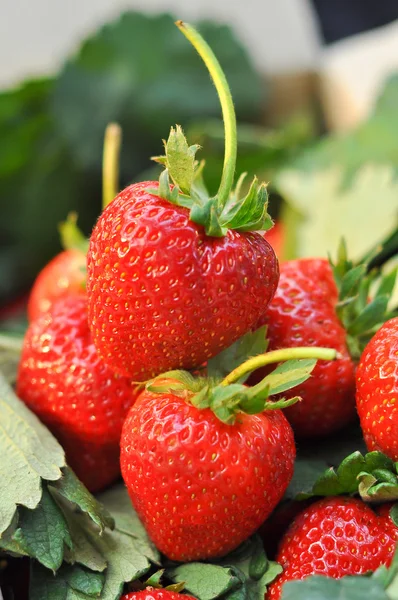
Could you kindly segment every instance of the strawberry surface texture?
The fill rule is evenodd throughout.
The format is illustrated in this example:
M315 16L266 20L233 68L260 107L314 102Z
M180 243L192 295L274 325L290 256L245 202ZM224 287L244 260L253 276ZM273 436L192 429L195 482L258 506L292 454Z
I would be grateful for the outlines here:
M377 450L381 451L393 460L398 462L398 318L393 318L385 323L368 344L361 357L356 374L356 396L357 408L365 441L369 450Z
M199 410L189 403L189 394L184 398L171 393L158 395L147 391L141 394L129 413L124 425L121 440L121 460L122 474L134 506L154 543L169 558L179 561L188 561L222 556L236 547L256 530L267 517L282 497L292 477L295 454L295 445L291 428L281 411L275 410L254 415L240 413L233 425L221 422L210 409Z
M109 204L100 217L91 236L88 257L87 287L89 302L89 321L94 341L99 354L115 372L140 382L162 372L181 367L188 369L200 365L256 326L275 292L279 274L278 264L274 251L267 241L258 233L241 233L229 230L224 237L207 237L202 226L190 221L188 209L173 204L148 192L147 188L157 188L158 182L144 182L127 187Z
M330 265L326 259L297 259L281 264L279 285L274 298L266 312L266 316L261 323L267 325L267 337L269 341L269 350L299 346L321 346L335 348L341 356L337 361L318 361L310 379L295 388L294 394L301 397L302 401L286 409L285 413L297 436L305 437L326 436L348 424L355 417L355 366L346 344L346 333L337 316L335 309L338 293ZM251 379L252 383L260 380L267 373L260 368Z
M283 586L288 580L303 579L314 574L324 575L329 577L340 578L346 575L357 575L376 570L381 565L390 565L398 536L398 530L388 513L388 505L384 505L379 516L371 508L358 499L342 497L330 497L318 501L302 512L293 522L282 539L276 560L282 565L284 571L270 586L267 596L268 600L280 600Z
M78 294L85 295L86 263L86 256L82 251L75 249L69 249L60 253L51 260L42 270L37 277L31 291L28 304L28 316L30 321L34 320L40 315L49 311L54 303L57 299L65 296Z
M87 299L82 296L69 296L54 303L51 313L44 314L31 323L25 336L17 380L17 394L27 405L48 427L64 447L68 463L87 487L92 491L96 491L113 482L120 475L119 456L119 443L123 421L137 394L129 379L114 374L98 355L92 341L87 319Z

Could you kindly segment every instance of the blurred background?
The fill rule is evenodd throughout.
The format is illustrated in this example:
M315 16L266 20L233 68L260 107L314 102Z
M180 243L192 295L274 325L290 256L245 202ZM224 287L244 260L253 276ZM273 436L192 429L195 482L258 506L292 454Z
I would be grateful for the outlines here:
M206 158L205 180L211 190L217 190L223 157L223 131L217 95L198 56L172 23L178 17L196 24L219 58L232 89L239 125L239 169L270 182L270 212L278 223L269 235L281 258L334 253L341 235L346 237L352 257L360 257L371 243L387 235L396 225L398 209L398 9L397 0L247 0L243 2L220 0L22 0L4 3L0 23L0 318L7 319L24 306L29 288L40 269L61 249L57 225L73 210L78 212L80 226L88 236L101 209L101 169L104 129L111 120L119 123L123 130L119 186L143 179L157 178L158 170L148 157L160 153L171 124L182 124L190 142L202 144L201 158Z

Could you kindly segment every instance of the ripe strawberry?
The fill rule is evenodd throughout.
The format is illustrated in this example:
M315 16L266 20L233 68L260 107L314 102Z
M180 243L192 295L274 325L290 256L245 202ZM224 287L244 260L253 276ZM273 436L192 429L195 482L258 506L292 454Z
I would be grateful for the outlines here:
M279 287L262 323L267 325L267 336L269 340L269 349L306 345L311 346L332 346L342 355L339 360L331 362L321 362L317 364L311 377L294 391L304 400L286 409L286 415L298 436L326 435L347 424L355 416L355 388L354 373L355 367L346 344L346 332L339 320L336 311L338 292L330 265L326 259L299 259L284 263L281 267ZM254 382L263 375L261 370L255 373Z
M357 408L365 441L369 450L380 450L394 461L398 461L398 323L398 316L386 322L366 346L359 363L356 375L356 398Z
M343 247L340 251L340 260L333 268L326 259L300 259L286 262L281 266L279 287L260 324L266 324L270 350L304 345L309 346L326 346L335 348L340 354L339 360L332 362L320 362L316 367L311 378L298 387L296 392L304 401L287 409L286 414L297 436L306 437L327 435L343 427L355 417L355 365L367 340L386 318L388 298L386 279L382 281L374 301L369 298L368 289L370 277L366 276L366 264L355 267L348 261ZM265 373L260 372L255 373L254 382ZM387 278L389 287L393 278ZM367 317L362 319L365 309Z
M98 357L88 328L86 302L85 296L69 296L56 301L51 312L44 314L32 322L25 336L17 382L17 394L49 428L64 447L68 462L79 477L91 491L97 491L117 479L119 472L119 441L123 421L137 394L128 379L117 376Z
M269 229L272 223L267 212L267 194L265 184L259 184L255 177L246 197L240 199L241 177L238 181L236 190L232 191L236 160L236 120L231 95L217 59L199 34L188 25L178 21L178 26L194 46L206 63L219 94L226 128L226 148L223 173L217 195L210 197L201 178L203 166L194 159L198 146L189 147L181 128L172 129L165 147L165 156L154 158L166 167L158 182L145 182L129 186L107 206L95 227L90 240L87 288L88 292L90 325L99 354L117 373L142 381L167 370L182 367L189 369L200 365L255 327L275 291L278 280L278 263L272 248L259 232Z
M280 543L277 560L282 566L284 571L269 588L267 596L268 600L280 600L282 592L282 587L287 581L306 578L310 575L317 574L338 578L348 575L359 575L375 569L382 565L389 565L393 556L398 535L398 529L385 509L378 515L359 499L343 497L333 497L320 500L303 511L293 522Z
M103 212L91 236L88 258L87 288L89 299L89 313L94 342L102 358L116 371L137 380L145 380L161 372L178 367L193 368L231 344L254 326L275 292L278 279L278 264L271 246L257 233L246 234L229 230L225 237L208 237L201 226L189 220L189 211L185 208L176 206L146 191L149 186L157 186L154 181L127 186Z
M85 253L77 249L68 249L60 253L51 260L43 269L37 277L31 291L28 304L28 317L31 322L40 315L49 311L55 301L59 298L70 295L85 294L85 279L86 257Z
M179 593L165 589L158 589L151 587L149 587L144 590L130 593L126 594L121 597L121 600L192 600L192 597L184 594Z
M284 225L282 221L278 221L280 222L275 222L274 226L264 234L265 239L268 241L274 250L276 255L280 262L280 257L282 256L283 252L284 245L286 241L286 234Z
M142 393L128 415L123 428L121 443L121 468L131 499L150 536L161 552L173 560L188 561L222 556L240 544L258 528L282 497L293 473L295 447L292 431L281 410L255 415L240 414L234 426L221 422L210 409L199 410L189 402L191 394L185 399L175 393L155 394L147 391Z

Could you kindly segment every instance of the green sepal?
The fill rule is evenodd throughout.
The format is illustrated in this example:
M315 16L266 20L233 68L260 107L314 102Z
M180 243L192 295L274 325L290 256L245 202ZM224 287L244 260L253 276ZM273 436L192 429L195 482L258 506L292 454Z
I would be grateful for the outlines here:
M153 393L174 393L178 394L185 391L195 392L198 388L198 381L192 374L187 371L181 370L172 370L164 373L147 382L145 389Z
M398 487L397 464L380 452L374 451L363 455L359 452L355 452L346 457L337 468L327 469L317 480L309 493L301 493L296 497L300 500L306 499L316 496L358 495L366 502L377 503L398 500Z
M390 297L395 285L398 269L394 269L387 275L376 269L369 271L369 262L364 261L356 265L348 259L346 245L343 239L339 246L336 263L329 258L339 295L336 311L340 321L347 333L346 340L347 346L351 355L354 360L359 359L363 350L378 329L391 315L388 308ZM369 254L369 261L373 254Z
M390 512L390 516L395 525L398 527L398 503L395 503L391 508Z
M87 255L89 244L89 240L84 235L77 225L77 215L74 211L68 214L66 221L62 222L58 225L62 245L65 250L72 249L78 250Z
M267 212L268 202L268 193L265 183L259 184L257 177L254 178L247 194L243 199L239 199L238 194L240 190L241 181L238 182L237 191L231 195L220 216L220 222L222 226L242 232L260 230L268 230L273 226L273 222Z
M190 213L190 220L204 227L206 234L212 237L224 237L229 229L245 232L270 229L274 224L267 212L268 196L266 185L262 183L255 177L245 198L240 198L240 193L243 177L239 178L237 186L224 206L216 197L210 197L203 182L203 175L204 161L199 163L195 158L199 145L189 145L181 128L178 124L176 128L172 127L167 142L164 142L165 150L165 155L153 157L152 159L166 167L160 176L158 188L148 188L148 192L158 196L174 204L189 209ZM171 186L170 178L175 185Z

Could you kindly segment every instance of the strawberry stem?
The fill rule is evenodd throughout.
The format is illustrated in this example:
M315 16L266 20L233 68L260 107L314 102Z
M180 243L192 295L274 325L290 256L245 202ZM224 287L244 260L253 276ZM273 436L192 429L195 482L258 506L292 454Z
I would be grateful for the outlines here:
M104 137L103 158L102 183L103 183L103 210L112 201L119 191L119 160L121 141L121 129L119 125L115 123L110 123L106 128Z
M222 209L225 205L230 195L233 184L235 171L237 152L237 144L236 117L232 98L229 86L219 63L212 50L199 33L191 26L180 20L176 22L177 26L198 52L205 64L215 85L219 98L221 106L224 124L225 138L225 149L223 170L220 185L216 195L218 207Z
M294 359L307 359L334 360L340 357L335 349L312 347L296 347L276 350L250 358L227 375L219 385L226 386L237 381L247 374L252 372L261 367L271 364Z

